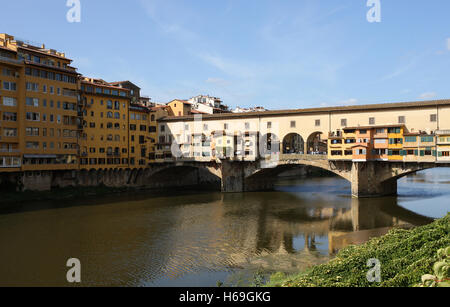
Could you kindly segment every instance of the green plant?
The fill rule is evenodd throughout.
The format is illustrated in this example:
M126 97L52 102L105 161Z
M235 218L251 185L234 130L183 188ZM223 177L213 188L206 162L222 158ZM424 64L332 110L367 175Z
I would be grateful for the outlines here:
M422 276L422 283L417 286L424 287L450 287L450 246L446 248L439 249L437 253L438 260L433 266L434 275L428 274Z

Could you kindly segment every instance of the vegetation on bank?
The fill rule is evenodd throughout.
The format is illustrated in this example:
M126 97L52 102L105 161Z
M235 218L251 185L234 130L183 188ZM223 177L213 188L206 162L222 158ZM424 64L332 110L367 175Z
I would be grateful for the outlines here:
M350 246L340 251L334 259L327 263L313 267L306 271L294 276L286 276L281 273L273 274L267 286L298 287L409 287L417 285L421 282L423 275L433 272L433 265L440 260L441 255L437 251L450 246L450 213L445 217L431 224L409 230L399 229L393 229L387 235L373 239L363 245L355 246ZM367 273L371 268L367 266L367 260L377 258L381 264L381 282L368 282Z

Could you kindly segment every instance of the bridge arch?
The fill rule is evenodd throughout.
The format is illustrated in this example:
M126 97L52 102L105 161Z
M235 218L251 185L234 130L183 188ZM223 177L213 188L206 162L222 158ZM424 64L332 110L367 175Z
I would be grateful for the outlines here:
M282 153L285 154L304 154L305 144L303 137L299 134L294 132L288 134L283 138L282 147Z
M326 143L323 139L323 135L324 133L320 131L316 131L312 133L311 133L307 139L306 148L306 152L307 154L318 153L327 153L328 149L326 148L328 147Z
M138 172L136 175L135 181L141 185L150 188L163 188L197 186L210 186L220 190L221 180L221 169L216 165L211 165L199 162L201 163L164 164L155 166L149 170Z
M331 167L327 160L302 160L300 161L295 159L291 161L287 160L280 161L276 167L270 168L256 168L246 173L244 180L245 191L250 191L258 189L269 189L273 188L275 180L281 173L303 166L308 166L317 168L334 174L350 182L351 182L351 178L349 175L349 169ZM352 166L343 166L347 168Z

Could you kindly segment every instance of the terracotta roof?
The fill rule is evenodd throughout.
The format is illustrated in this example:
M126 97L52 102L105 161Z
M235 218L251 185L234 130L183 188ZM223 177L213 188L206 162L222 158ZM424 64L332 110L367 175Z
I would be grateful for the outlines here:
M137 85L132 82L128 80L124 81L119 81L111 82L108 84L114 85L118 85L124 83L129 83L140 89L141 89L141 88L137 86Z
M193 104L185 100L177 99L175 99L171 101L168 103L176 102L180 102L186 104L191 105Z
M438 100L427 101L409 102L393 103L375 104L351 106L330 107L320 108L313 108L289 110L280 110L259 112L237 113L221 113L210 115L205 115L202 120L217 120L241 118L250 118L254 117L258 118L263 117L292 115L334 113L357 112L365 111L365 112L377 110L387 110L407 108L435 107L440 106L450 106L450 99ZM188 121L194 121L193 116L172 117L174 116L161 119L161 121L179 121L183 120Z
M22 46L17 46L18 48L30 51L30 52L34 52L39 53L44 55L61 59L67 60L71 62L73 61L72 59L58 55L50 53L48 53L44 51L38 49L30 48ZM34 47L37 48L39 47Z

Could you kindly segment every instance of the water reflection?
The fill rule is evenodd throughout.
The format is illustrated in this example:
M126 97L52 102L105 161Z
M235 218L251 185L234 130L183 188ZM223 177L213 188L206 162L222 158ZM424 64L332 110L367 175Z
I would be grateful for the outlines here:
M66 263L68 258L76 257L81 260L83 285L144 286L214 286L219 279L235 285L257 270L295 272L308 266L326 261L338 250L349 244L356 244L385 233L393 226L407 226L427 224L432 220L424 209L410 211L409 203L431 200L450 194L450 186L442 183L446 188L433 191L430 187L438 184L427 177L430 182L407 182L407 187L401 184L401 196L397 198L367 199L358 200L350 198L348 183L338 178L323 178L281 181L275 192L233 194L205 193L154 196L142 195L115 197L98 200L78 201L64 208L56 209L53 204L36 211L27 207L0 215L0 285L65 285ZM408 189L427 190L426 198L420 196L411 197L407 196ZM438 206L449 209L448 203L441 202Z

